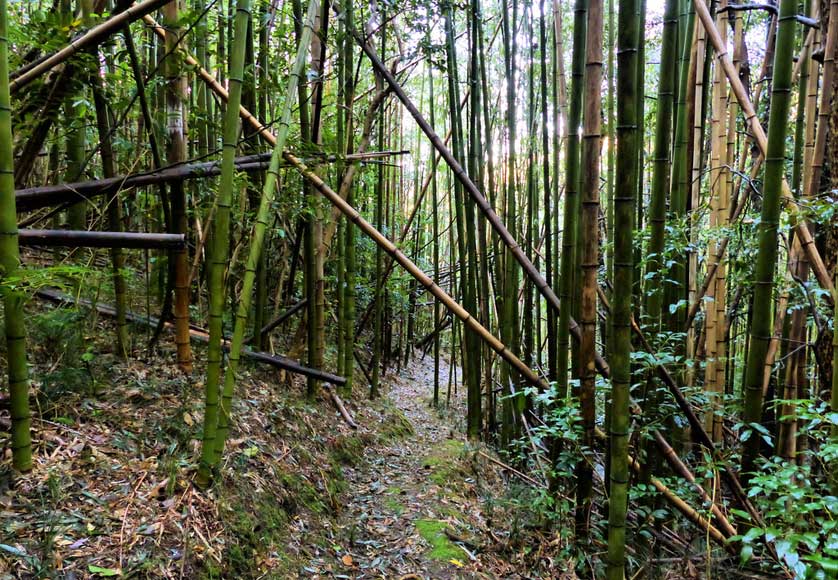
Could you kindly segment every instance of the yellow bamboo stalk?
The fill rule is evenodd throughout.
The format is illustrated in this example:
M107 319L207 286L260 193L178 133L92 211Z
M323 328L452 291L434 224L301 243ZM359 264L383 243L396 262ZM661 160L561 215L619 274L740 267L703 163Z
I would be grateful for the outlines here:
M733 65L725 43L711 16L705 0L694 0L696 11L707 32L708 36L716 51L716 59L725 73L732 90L743 112L746 125L750 130L761 153L765 156L767 149L767 136L760 122L753 105ZM795 202L787 181L784 178L781 193L786 202L785 206L801 244L809 259L821 287L829 291L831 298L835 293L834 284L815 245L814 239L805 222L799 219L800 211ZM831 10L838 14L838 0L832 0Z

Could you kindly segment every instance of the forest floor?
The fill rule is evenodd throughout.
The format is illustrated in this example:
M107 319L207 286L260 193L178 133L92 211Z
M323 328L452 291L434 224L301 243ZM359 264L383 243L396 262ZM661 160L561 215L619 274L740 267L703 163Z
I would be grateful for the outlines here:
M337 536L347 548L339 563L328 557L312 559L310 570L321 573L339 569L341 564L352 563L352 570L345 570L334 576L349 578L510 578L549 577L538 574L530 575L522 559L525 554L510 550L508 520L503 523L504 491L495 466L489 463L477 448L462 441L461 417L465 416L462 393L452 394L445 412L432 409L433 360L428 357L412 362L388 381L387 400L407 419L405 436L385 440L364 450L364 462L345 471L349 490L347 502L337 524ZM448 364L441 360L441 398L445 404L446 379L450 371ZM552 578L576 578L573 572L562 575L562 566L551 563Z
M34 419L35 468L22 476L10 470L10 451L4 448L0 466L0 580L8 578L279 578L575 578L567 559L569 535L559 530L546 532L533 487L486 457L497 458L488 448L466 442L462 434L463 393L452 393L450 405L432 409L433 358L418 359L385 375L382 397L370 403L363 379L346 404L360 427L355 431L343 422L325 395L307 402L302 379L248 363L241 369L234 406L234 424L218 483L205 492L191 484L200 447L205 350L195 344L196 371L188 378L174 366L170 337L163 335L163 352L149 356L141 349L145 329L135 329L138 346L134 358L123 362L114 356L111 323L78 310L32 307L30 330ZM0 432L9 432L8 400L0 397ZM449 367L442 360L442 398L444 403Z

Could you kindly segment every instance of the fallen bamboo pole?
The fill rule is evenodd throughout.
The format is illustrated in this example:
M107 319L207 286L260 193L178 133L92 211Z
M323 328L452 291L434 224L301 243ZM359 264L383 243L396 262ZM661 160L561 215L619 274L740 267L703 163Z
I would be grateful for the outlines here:
M720 526L728 537L736 536L737 532L730 522L707 492L697 481L694 475L682 461L668 443L662 437L657 430L654 434L659 447L663 450L663 454L665 458L676 473L693 485L694 488L702 499L710 505L710 509L718 520Z
M100 248L157 249L176 249L186 247L185 234L169 234L68 230L20 229L18 233L20 246L68 247L75 248L83 247Z
M697 13L716 51L716 57L728 80L731 88L744 114L746 126L751 130L755 141L764 158L767 150L767 137L745 88L735 69L729 54L704 0L695 0L694 5ZM793 226L821 287L829 291L827 295L830 301L835 294L834 284L816 247L811 233L801 216L788 184L784 177L782 187L782 195Z
M220 174L220 161L213 161L181 165L143 173L119 176L111 178L20 189L15 192L17 208L19 212L30 211L67 202L87 201L91 197L114 194L122 190L175 181L213 177ZM239 157L234 161L237 171L250 173L267 170L271 153L263 153ZM343 156L342 159L349 161L362 161L403 154L399 151L385 151ZM317 158L317 163L330 163L339 159L337 155L325 155Z
M725 548L730 552L736 551L732 544L728 543L725 535L709 522L707 518L703 516L696 510L688 504L658 479L653 477L650 481L656 490L660 493L689 520L702 530L706 531L713 540ZM640 463L634 457L629 457L629 462L633 470L640 473L641 469Z
M67 46L45 58L18 75L9 85L10 93L13 94L43 74L82 50L98 44L112 34L121 30L124 26L149 14L155 10L170 2L170 0L145 0L111 17L70 42Z
M242 356L292 373L310 377L336 385L342 385L346 383L346 378L323 371L306 367L295 361L286 357L242 348ZM35 293L39 297L57 303L78 305L94 309L98 312L107 316L115 316L115 310L111 305L97 303L83 298L75 298L56 290L40 289ZM160 322L156 317L144 316L131 312L126 312L126 319L133 323L146 325L154 327ZM201 342L208 342L208 334L205 330L192 326L190 330L190 337ZM224 341L223 346L228 347L228 341ZM168 321L165 326L173 326Z
M259 334L263 335L271 331L288 319L307 305L308 301L307 299L302 299L288 309L275 319L264 326L259 330Z

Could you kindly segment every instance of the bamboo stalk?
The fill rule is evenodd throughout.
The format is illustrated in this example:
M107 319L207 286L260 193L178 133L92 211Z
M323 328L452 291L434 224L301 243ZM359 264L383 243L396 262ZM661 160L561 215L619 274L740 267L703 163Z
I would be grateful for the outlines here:
M257 268L268 223L270 208L274 198L279 168L279 163L289 131L291 114L297 95L297 87L301 78L313 32L313 24L318 5L318 0L310 0L294 65L289 76L282 112L279 123L279 131L276 137L271 163L264 181L261 197L251 238L251 245L246 264L230 349L230 360L226 371L219 413L219 419L214 446L213 467L220 462L229 429L230 415L240 352L244 341L244 334L250 307Z
M20 268L20 262L14 192L14 169L12 127L12 113L9 90L7 0L0 0L0 284L4 307L4 321L8 370L8 383L11 407L11 442L13 467L22 472L30 471L33 465L30 429L31 425L31 414L29 406L29 381L26 350L26 319L23 308L24 304L23 293L4 283L7 278L16 276Z
M215 442L219 426L218 394L222 360L221 345L223 334L223 318L227 287L224 276L229 263L231 207L233 198L235 158L239 131L239 117L237 108L242 98L247 33L251 14L251 4L249 0L238 0L236 7L234 44L230 57L230 88L228 106L224 117L221 171L221 177L216 203L216 214L212 226L208 258L207 286L209 293L209 332L205 394L205 407L201 457L196 482L203 488L211 481L214 462Z
M582 332L579 348L580 408L583 432L582 447L593 448L596 419L596 370L595 363L597 308L597 276L599 265L599 203L601 140L601 101L603 57L603 0L588 0L587 25L583 138L581 163L580 200L581 209L579 262L582 270L581 283L580 317ZM592 464L588 457L579 462L577 469L577 523L583 522L581 530L584 535L588 534L589 511L592 505L593 475Z
M812 197L816 195L819 185L824 164L827 134L830 130L829 119L832 108L836 104L831 104L833 92L833 80L835 72L835 54L838 43L838 0L831 0L829 12L829 24L824 44L823 72L821 81L822 87L818 109L817 130L811 162L811 170L805 189L807 196Z
M747 424L760 424L762 420L763 404L762 388L766 353L769 347L771 328L771 308L777 248L781 198L788 192L788 185L784 177L784 156L791 88L791 59L793 50L795 22L792 17L796 8L795 0L781 0L774 66L774 80L772 90L772 102L769 118L769 138L763 150L766 161L761 218L759 229L759 246L754 273L754 291L752 320L750 330L750 349L748 354L744 386L744 404L743 421ZM753 470L760 448L761 437L754 436L745 442L743 453L743 469L748 472ZM804 222L799 222L798 233L809 232ZM696 0L697 7L704 0ZM747 103L742 103L744 110Z
M632 281L634 274L634 212L638 165L637 160L639 145L637 123L639 88L637 83L638 49L644 25L637 13L638 0L619 0L617 39L616 177L621 186L614 186L614 240L613 293L614 309L610 317L612 328L612 345L610 354L613 365L610 421L607 427L609 431L609 478L607 576L608 580L623 580L625 569L626 535L626 519L628 511L629 469L628 461L631 419L630 410L631 370L630 366L631 338Z
M731 89L741 108L745 118L746 125L751 131L763 157L767 157L768 137L760 122L753 105L731 61L729 54L704 0L694 0L696 11L716 51L716 56L730 84ZM829 291L829 296L835 293L834 285L817 248L813 237L805 222L800 219L799 209L795 203L788 184L783 177L780 192L793 226L809 259L821 287ZM831 9L838 4L838 0L832 0Z
M168 234L117 232L74 230L24 229L18 232L20 245L25 246L110 248L170 249L181 248L186 245L185 236L181 234Z
M13 94L43 74L77 53L89 47L97 45L112 34L119 31L122 27L151 13L172 0L145 0L113 16L104 22L92 28L81 36L70 42L67 46L41 61L16 77L9 85L10 93Z

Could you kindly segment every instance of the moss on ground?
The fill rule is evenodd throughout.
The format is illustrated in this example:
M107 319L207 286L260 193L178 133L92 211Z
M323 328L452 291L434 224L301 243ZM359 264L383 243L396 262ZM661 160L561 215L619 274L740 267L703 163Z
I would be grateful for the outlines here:
M384 423L379 431L379 440L384 443L391 441L401 440L413 435L414 431L412 424L401 411L388 405Z
M439 561L449 561L453 559L462 559L466 554L462 549L449 539L445 532L448 527L446 523L438 520L422 519L415 522L416 528L420 536L430 545L431 549L427 556L429 559Z
M465 444L461 441L453 439L448 439L434 446L429 455L424 458L423 463L423 467L430 470L429 479L434 483L440 486L445 486L453 480L457 480L467 476L460 462L465 450Z
M363 452L366 445L359 435L341 435L335 438L330 444L332 458L337 462L341 464L353 466L357 465L363 457Z
M272 555L274 559L288 565L286 571L290 572L294 566L291 558L284 553L284 537L289 517L282 504L276 501L272 493L268 491L254 493L243 484L235 484L219 498L219 516L223 525L228 531L228 538L234 540L226 546L220 563L210 558L205 559L204 578L216 578L249 577L253 572L254 562L268 554Z

